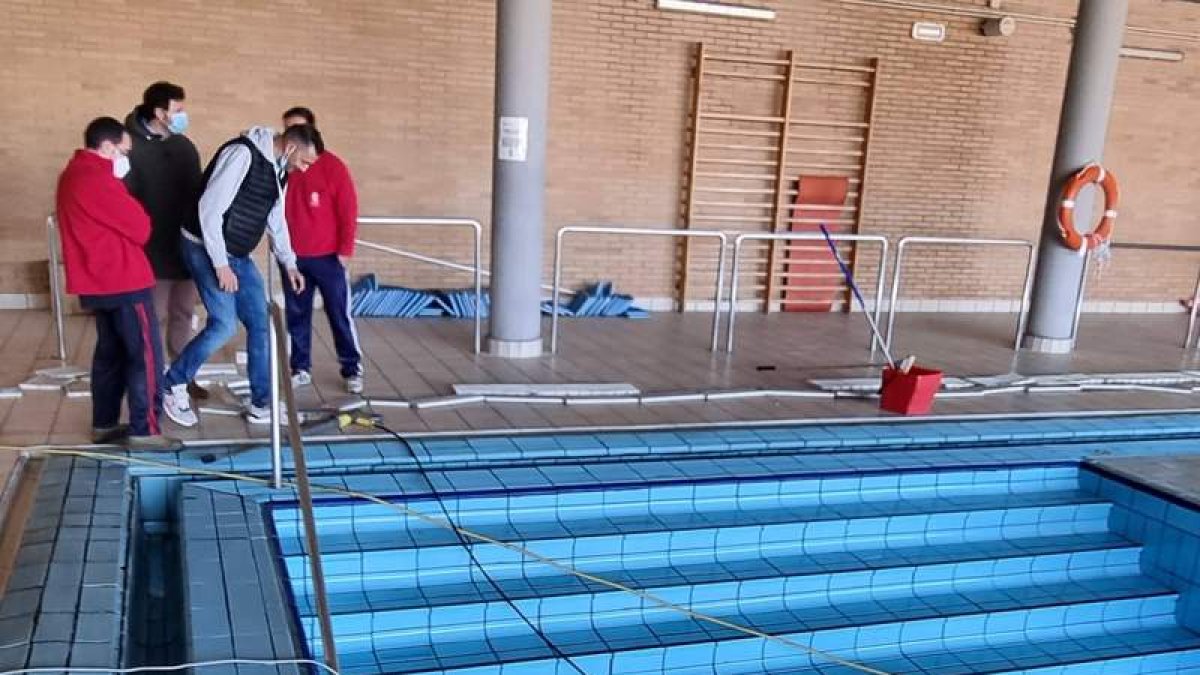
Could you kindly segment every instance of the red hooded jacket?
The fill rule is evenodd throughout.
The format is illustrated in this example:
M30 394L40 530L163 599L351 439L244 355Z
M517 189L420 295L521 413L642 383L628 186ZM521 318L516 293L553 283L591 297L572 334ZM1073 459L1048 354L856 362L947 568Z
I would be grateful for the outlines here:
M140 204L129 194L124 184L113 175L112 162L89 150L81 149L76 152L60 176L56 196L56 213L60 230L68 293L83 295L109 295L144 290L155 285L154 274L143 248L152 233L150 220Z

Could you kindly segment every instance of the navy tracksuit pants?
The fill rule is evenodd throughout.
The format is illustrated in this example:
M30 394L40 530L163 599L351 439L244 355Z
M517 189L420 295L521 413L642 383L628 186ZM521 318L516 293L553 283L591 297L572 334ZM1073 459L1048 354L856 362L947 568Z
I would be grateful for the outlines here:
M297 267L305 279L305 289L297 295L285 280L284 287L287 326L291 342L290 364L292 372L312 370L312 319L315 291L320 290L333 338L342 377L361 376L361 349L350 312L350 292L347 271L335 254L297 258Z
M123 398L128 398L130 436L160 435L161 389L159 381L163 368L158 322L156 318L152 292L147 290L109 295L81 295L81 305L94 313L97 336L91 374L91 387L93 410L93 428L110 428L118 426Z

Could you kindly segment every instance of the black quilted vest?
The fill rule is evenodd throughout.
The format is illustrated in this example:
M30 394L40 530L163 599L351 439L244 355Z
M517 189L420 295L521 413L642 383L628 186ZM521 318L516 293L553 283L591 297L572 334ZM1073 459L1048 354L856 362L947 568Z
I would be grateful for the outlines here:
M227 251L230 256L246 257L258 246L266 229L268 217L279 198L280 185L275 166L254 145L248 138L241 136L223 144L204 171L204 184L207 188L220 154L228 147L239 144L245 146L251 153L251 165L238 189L235 197L223 217L223 231ZM199 220L195 219L184 227L197 238L202 238Z

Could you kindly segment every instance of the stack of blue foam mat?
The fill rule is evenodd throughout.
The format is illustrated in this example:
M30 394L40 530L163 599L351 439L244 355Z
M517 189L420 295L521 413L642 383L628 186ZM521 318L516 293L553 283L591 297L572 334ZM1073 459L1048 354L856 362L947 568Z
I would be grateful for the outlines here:
M646 310L633 306L633 297L615 293L611 282L599 282L577 293L567 303L558 305L558 315L581 318L596 317L646 318L650 315ZM555 311L552 302L542 302L542 312L550 315Z
M473 318L475 314L475 294L473 290L425 290L396 286L381 285L373 273L362 277L352 285L351 311L353 316L370 317L405 318L430 317ZM481 299L481 315L487 317L490 296L485 292Z
M468 290L450 290L438 292L438 299L446 308L446 315L453 318L474 318L476 310L474 289ZM490 295L485 292L480 299L480 315L485 318L489 315L490 301Z
M461 290L423 290L397 286L381 285L373 273L362 277L352 285L351 311L353 316L362 317L410 318L427 317L470 318L475 317L475 294L473 289ZM588 287L584 291L577 293L567 302L559 307L559 316L644 318L650 315L645 310L633 306L633 297L614 293L612 282L601 282ZM490 306L490 295L485 291L481 297L480 312L482 317L488 317ZM552 314L552 303L546 300L541 307L543 314Z

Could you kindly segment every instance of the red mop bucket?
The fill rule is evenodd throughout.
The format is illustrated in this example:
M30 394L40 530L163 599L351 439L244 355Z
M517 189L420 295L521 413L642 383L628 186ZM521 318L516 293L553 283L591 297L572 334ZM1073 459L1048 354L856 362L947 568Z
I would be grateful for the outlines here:
M918 415L930 412L935 396L941 385L943 374L940 370L929 369L913 366L905 373L890 367L885 367L882 374L882 382L880 408L887 411L904 415Z

